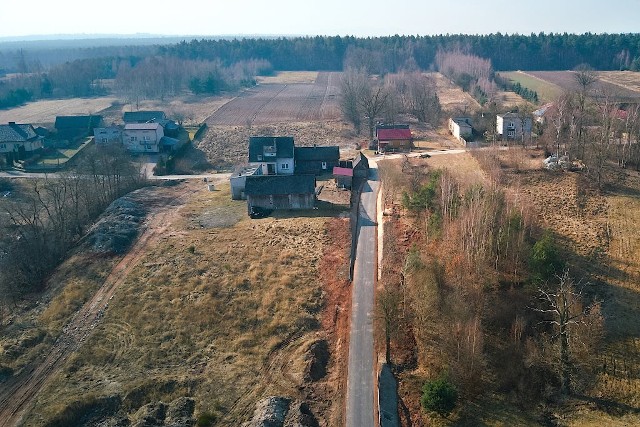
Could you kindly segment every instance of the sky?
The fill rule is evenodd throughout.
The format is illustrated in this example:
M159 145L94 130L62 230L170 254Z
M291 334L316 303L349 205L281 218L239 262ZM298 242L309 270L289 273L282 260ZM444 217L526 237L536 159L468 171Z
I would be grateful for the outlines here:
M77 34L82 35L110 34L197 35L207 36L228 35L341 35L368 36L405 35L517 33L617 33L640 32L640 0L363 0L152 0L112 0L89 2L82 0L0 0L0 37L36 35Z

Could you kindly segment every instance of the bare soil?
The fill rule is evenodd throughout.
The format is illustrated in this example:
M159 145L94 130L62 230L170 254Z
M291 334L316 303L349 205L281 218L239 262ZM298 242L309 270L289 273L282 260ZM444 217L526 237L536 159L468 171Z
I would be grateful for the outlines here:
M275 84L261 84L243 92L236 98L215 111L206 121L208 125L246 126L259 125L289 121L306 122L320 120L337 120L340 116L338 100L340 73L330 72L320 72L313 83Z

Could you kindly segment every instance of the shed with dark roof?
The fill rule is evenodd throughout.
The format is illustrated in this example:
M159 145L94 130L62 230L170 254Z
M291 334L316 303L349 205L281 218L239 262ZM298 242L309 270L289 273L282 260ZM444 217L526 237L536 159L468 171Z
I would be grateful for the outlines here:
M54 125L59 139L65 139L71 141L79 138L83 138L93 134L94 129L102 124L102 116L98 115L75 115L73 116L57 116Z
M269 175L247 176L245 186L244 192L247 198L249 212L254 207L262 208L271 210L284 209L311 209L315 206L316 196L315 189L316 183L314 175L302 174L304 175Z
M165 120L167 115L162 111L143 111L125 112L123 115L123 119L125 124L154 122L159 123Z
M333 168L338 165L340 154L338 146L315 146L313 147L296 147L294 152L295 164L295 173L305 173L318 175L324 173L331 172Z

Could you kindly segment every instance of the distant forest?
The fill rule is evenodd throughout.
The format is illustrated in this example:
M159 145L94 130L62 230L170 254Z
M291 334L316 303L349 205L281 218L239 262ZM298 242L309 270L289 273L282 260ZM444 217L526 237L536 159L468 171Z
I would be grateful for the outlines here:
M317 70L338 71L352 67L376 74L437 69L437 52L458 52L488 59L493 70L570 70L581 64L587 64L597 70L640 70L640 34L559 34L503 35L498 33L489 35L399 36L368 38L328 36L283 38L207 39L168 43L160 38L154 46L149 39L142 39L139 44L123 45L121 40L108 47L104 41L96 41L95 47L86 47L87 41L75 46L70 40L61 45L50 42L0 43L0 75L16 73L12 79L0 79L0 108L13 106L34 99L98 95L115 91L133 98L160 98L189 90L195 93L214 93L254 84L253 76L283 70Z

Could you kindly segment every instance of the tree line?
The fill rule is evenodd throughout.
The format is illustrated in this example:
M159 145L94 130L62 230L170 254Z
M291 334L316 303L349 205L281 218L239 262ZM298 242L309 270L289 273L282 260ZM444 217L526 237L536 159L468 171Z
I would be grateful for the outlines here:
M441 107L436 91L436 85L432 78L419 72L388 74L382 78L369 75L365 68L353 69L349 68L342 77L339 104L344 117L353 125L356 133L360 134L363 121L366 122L369 139L373 138L376 124L381 121L387 124L395 124L403 117L410 115L421 123L427 123L437 126L441 113Z
M145 183L144 179L128 154L120 147L93 147L75 170L60 173L56 178L46 177L30 180L22 190L14 191L14 195L2 203L3 218L6 218L0 243L0 321L2 313L12 302L28 293L41 291L49 275L65 258L68 252L84 235L89 227L111 202Z
M193 40L172 44L148 46L102 46L94 48L63 48L59 53L60 63L50 58L51 50L36 50L18 49L14 52L0 51L0 62L5 73L18 73L15 77L0 80L0 107L11 107L27 101L50 97L69 97L102 95L112 90L105 80L117 79L119 89L124 88L136 96L159 97L172 95L181 90L190 90L197 93L209 93L250 84L256 74L265 74L278 70L330 70L339 71L351 68L362 68L369 74L383 74L433 69L437 67L446 72L449 68L443 64L442 52L456 52L457 58L447 58L459 63L466 57L490 62L494 70L552 70L571 69L583 62L598 70L638 69L640 65L640 34L559 34L503 35L498 33L487 35L399 36L364 38L333 36ZM492 82L486 75L475 76L470 92L481 100L491 97ZM456 77L463 86L471 83L466 75L461 74ZM45 51L49 60L42 61Z
M401 166L383 162L379 167L387 202L400 199L410 221L409 230L392 220L385 224L382 282L384 287L377 297L376 318L388 361L400 372L414 365L429 378L423 390L422 403L424 409L448 416L458 395L470 400L490 392L501 394L523 409L532 408L559 395L584 390L593 378L596 351L604 327L599 302L593 285L573 279L580 272L565 264L563 255L552 233L542 230L535 224L527 207L514 200L494 182L485 185L461 183L445 170L425 170L406 159ZM402 244L401 231L414 237L411 248ZM481 163L497 161L493 154L479 153Z

